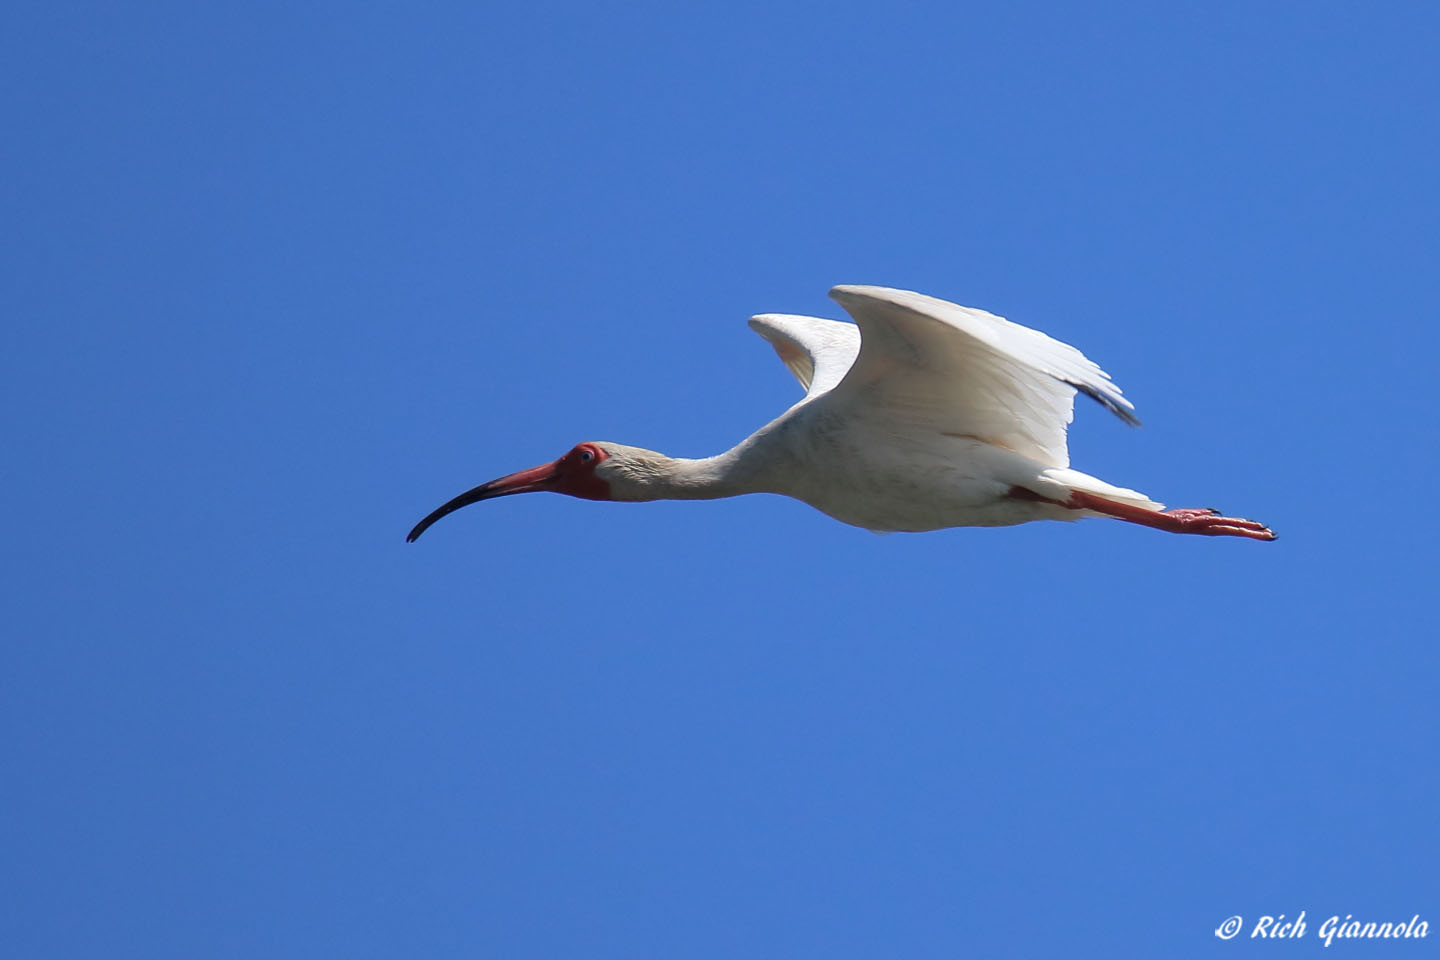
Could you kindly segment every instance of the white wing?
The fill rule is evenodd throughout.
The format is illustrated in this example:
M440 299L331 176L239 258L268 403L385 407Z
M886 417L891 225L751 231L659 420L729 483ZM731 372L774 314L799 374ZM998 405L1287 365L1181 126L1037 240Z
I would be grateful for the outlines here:
M770 342L787 367L806 390L805 402L828 391L840 383L861 349L861 332L854 324L805 316L774 314L753 316L749 323L754 330Z
M857 360L834 394L909 423L923 423L951 435L972 437L1006 448L1050 467L1068 467L1066 428L1073 418L1073 398L1078 388L1130 424L1138 424L1131 405L1101 369L1073 347L992 314L912 292L879 287L846 285L833 288L829 294L854 317L863 339Z

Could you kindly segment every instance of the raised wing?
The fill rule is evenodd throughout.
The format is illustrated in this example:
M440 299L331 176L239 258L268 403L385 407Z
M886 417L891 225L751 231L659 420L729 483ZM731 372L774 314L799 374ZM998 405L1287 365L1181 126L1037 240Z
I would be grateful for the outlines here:
M1051 467L1068 467L1066 428L1073 418L1073 394L1080 389L1131 425L1138 425L1132 405L1104 372L1075 348L1036 331L986 312L915 293L881 287L848 285L834 287L829 294L853 316L863 337L859 355L835 395L845 394L855 403L882 407L886 415L935 426L944 433L975 438L1001 446Z
M850 323L797 315L765 314L752 317L749 323L754 330L770 342L789 370L807 391L806 401L831 390L842 380L860 351L861 335L859 328Z

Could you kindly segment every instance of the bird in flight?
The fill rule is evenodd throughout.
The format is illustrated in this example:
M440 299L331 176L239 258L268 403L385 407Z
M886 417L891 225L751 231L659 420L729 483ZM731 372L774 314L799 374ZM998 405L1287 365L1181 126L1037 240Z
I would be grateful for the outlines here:
M1224 516L1210 508L1169 509L1143 494L1070 469L1066 437L1076 391L1084 393L1126 422L1138 426L1133 407L1104 371L1073 347L993 314L909 291L874 286L842 285L829 291L855 322L766 313L750 319L751 328L768 340L806 392L804 398L730 450L709 458L682 459L612 442L582 442L556 460L476 486L434 510L409 532L411 543L439 519L469 504L514 494L544 490L592 500L710 499L765 492L794 497L845 523L876 531L926 531L957 526L1005 526L1031 521L1107 517L1177 533L1273 540L1277 536L1260 522Z

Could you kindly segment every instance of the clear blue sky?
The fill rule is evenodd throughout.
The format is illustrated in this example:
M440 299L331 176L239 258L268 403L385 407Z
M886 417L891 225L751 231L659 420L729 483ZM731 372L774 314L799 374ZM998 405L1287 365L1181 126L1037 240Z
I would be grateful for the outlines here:
M1265 956L1279 946L1214 938L1226 916L1293 915L1440 920L1435 507L1440 12L1432 4L748 4L13 4L1 37L0 219L4 645L0 645L0 937L6 957L929 958L1024 956ZM779 497L625 506L530 495L470 507L406 546L408 527L454 493L597 438L699 456L729 447L798 397L798 386L744 320L756 311L838 314L824 291L842 282L909 287L992 310L1081 346L1121 383L1147 425L1133 431L1082 399L1071 441L1076 467L1179 505L1216 506L1273 524L1279 543L1177 537L1108 521L876 537ZM1344 956L1416 956L1435 947L1429 943L1348 944Z

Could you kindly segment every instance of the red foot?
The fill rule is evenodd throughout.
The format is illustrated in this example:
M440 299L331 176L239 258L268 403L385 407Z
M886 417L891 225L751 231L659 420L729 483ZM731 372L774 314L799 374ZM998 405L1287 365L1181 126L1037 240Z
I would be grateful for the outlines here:
M1276 534L1263 524L1250 520L1221 516L1217 511L1207 508L1184 508L1158 512L1113 501L1086 493L1074 492L1066 505L1076 509L1086 509L1106 514L1115 518L1175 533L1215 536L1236 536L1266 541L1278 539Z
M1218 516L1220 511L1213 508L1179 508L1163 511L1163 515L1177 517L1183 519Z

